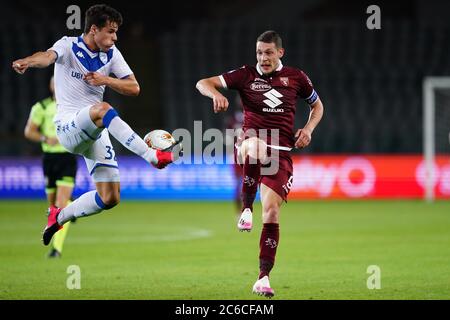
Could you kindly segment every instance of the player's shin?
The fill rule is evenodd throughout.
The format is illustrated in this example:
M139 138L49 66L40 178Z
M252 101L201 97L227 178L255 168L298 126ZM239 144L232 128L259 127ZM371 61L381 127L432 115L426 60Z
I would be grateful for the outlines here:
M102 208L102 203L99 203L98 199L98 195L96 191L91 191L82 195L68 206L61 210L57 218L58 224L62 225L68 221L74 218L83 217L95 214L100 212L107 208Z
M279 223L264 223L260 239L260 253L259 257L260 267L260 271L258 279L268 276L273 267L274 263L279 240Z
M103 122L104 126L108 129L109 133L128 149L136 154L140 156L150 163L155 163L159 161L156 157L156 151L149 147L140 136L133 131L129 125L118 116L118 114L114 108L111 108L105 115L103 118Z
M249 156L247 156L243 167L243 178L242 193L241 195L243 203L243 209L250 208L253 212L253 203L255 199L256 194L260 176L260 169L261 165L260 161Z

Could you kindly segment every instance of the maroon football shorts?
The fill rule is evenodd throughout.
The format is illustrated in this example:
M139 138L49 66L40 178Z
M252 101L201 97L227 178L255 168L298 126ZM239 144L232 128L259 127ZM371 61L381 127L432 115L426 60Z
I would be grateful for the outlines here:
M285 151L279 151L279 156L277 161L279 165L276 173L272 175L261 175L259 182L259 184L262 183L271 189L279 195L283 200L287 202L287 198L289 193L292 186L293 178L293 166L291 157L289 152ZM235 164L238 164L237 157L237 147L234 150L234 156ZM271 148L268 148L268 156L271 157ZM243 169L243 164L239 164L242 171ZM271 164L267 165L263 165L262 168L267 167Z
M280 152L279 162L279 166L278 170L275 174L271 175L261 175L260 179L260 183L262 183L271 189L279 195L283 200L287 202L287 198L291 188L293 180L293 169L292 160L289 154L285 155Z

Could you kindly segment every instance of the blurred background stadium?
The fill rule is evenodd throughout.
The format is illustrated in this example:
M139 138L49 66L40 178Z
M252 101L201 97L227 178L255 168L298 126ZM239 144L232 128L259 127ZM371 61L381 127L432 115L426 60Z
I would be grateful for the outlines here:
M310 77L324 104L325 113L308 148L294 151L294 182L288 204L283 207L282 220L283 243L274 277L282 289L281 298L294 299L392 298L397 299L449 298L450 198L450 89L436 90L436 173L433 192L443 201L430 205L417 202L424 197L423 82L425 78L450 76L450 2L443 0L386 1L277 0L177 1L168 0L158 2L104 1L120 11L124 18L117 44L141 85L140 97L123 97L108 89L105 98L140 135L158 127L170 131L183 127L193 133L194 121L202 121L202 129L225 128L229 118L240 106L234 92L225 92L231 103L229 113L213 114L211 100L200 95L194 86L199 79L255 63L255 38L264 31L272 28L281 34L286 53L282 63L303 69ZM32 105L49 95L47 84L54 68L28 70L22 77L13 72L10 62L39 50L45 50L64 35L80 35L82 30L66 30L67 6L77 4L83 13L94 1L34 1L16 0L1 4L3 15L0 21L0 163L0 255L5 262L0 270L1 298L54 298L247 299L254 274L258 231L245 238L237 238L232 203L236 179L230 165L174 165L165 170L154 170L113 141L120 162L123 203L109 213L81 221L67 240L66 262L55 262L57 286L53 286L38 238L44 220L45 198L40 145L25 140L23 131ZM69 260L88 270L84 290L68 292L65 287L65 268ZM381 265L387 280L380 295L366 289L366 267L373 263ZM366 8L372 4L381 7L381 30L368 30ZM80 158L75 195L94 188ZM297 128L306 122L309 110L304 101L299 101L296 117ZM363 199L368 201L292 201L306 199ZM217 202L174 202L166 200L213 200ZM157 202L133 202L128 199L161 200ZM217 262L217 252L229 263ZM25 203L12 198L41 200ZM377 201L380 199L404 199L408 201Z

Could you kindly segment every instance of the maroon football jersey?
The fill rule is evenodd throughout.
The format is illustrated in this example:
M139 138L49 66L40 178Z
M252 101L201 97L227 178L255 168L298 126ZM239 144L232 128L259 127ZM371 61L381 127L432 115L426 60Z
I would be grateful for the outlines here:
M283 66L280 60L280 65L275 72L267 76L262 73L258 65L257 67L246 65L238 69L225 73L220 76L222 83L225 88L238 90L241 97L244 111L244 122L243 127L244 131L251 129L258 131L260 129L279 129L279 146L291 148L295 145L294 130L294 121L297 101L299 97L305 99L309 105L313 104L318 98L310 80L304 72L295 68ZM268 131L268 139L267 143L271 145L270 135L270 131Z

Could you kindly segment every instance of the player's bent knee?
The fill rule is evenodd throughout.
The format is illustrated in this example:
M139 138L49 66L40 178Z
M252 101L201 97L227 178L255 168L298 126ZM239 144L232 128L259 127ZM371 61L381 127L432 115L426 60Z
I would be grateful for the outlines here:
M115 196L116 195L112 196L108 196L105 200L104 202L106 206L110 208L114 207L120 203L120 196Z
M255 137L251 137L243 141L241 147L241 152L244 157L250 156L254 158L257 158L259 153L263 146L264 142L261 140Z
M101 102L96 105L98 107L99 111L103 113L103 114L110 110L112 107L109 103L105 102Z
M247 156L251 157L252 158L258 158L258 147L257 143L249 143L248 148Z
M106 102L100 102L100 103L93 105L91 108L92 111L100 115L105 114L108 110L112 108L112 106Z
M104 210L107 210L112 208L119 204L120 200L120 194L116 194L114 193L101 195L101 197L97 192L96 194L96 202L99 207Z
M118 194L112 193L114 194L110 194L105 197L104 202L107 207L111 208L119 204L120 200L120 195Z
M120 201L119 199L118 201L110 203L105 203L106 207L103 209L108 210L118 205Z
M266 162L265 161L267 157L267 147L266 143L259 139L255 138L256 139L249 139L249 140L245 147L245 152L244 154L249 157L255 159L257 159L262 162Z
M90 108L90 113L91 119L96 120L102 119L107 112L111 109L112 109L112 106L105 102L102 102L95 105Z

